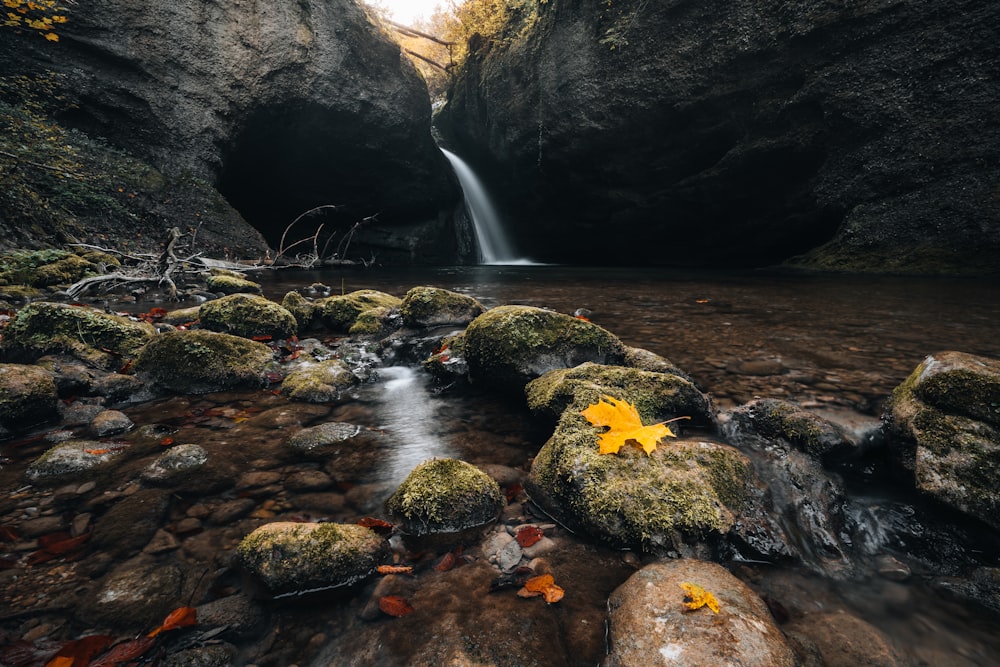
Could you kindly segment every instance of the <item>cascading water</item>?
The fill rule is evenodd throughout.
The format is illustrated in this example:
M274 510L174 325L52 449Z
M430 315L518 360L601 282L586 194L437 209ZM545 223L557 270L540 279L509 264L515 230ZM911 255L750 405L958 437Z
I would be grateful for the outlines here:
M504 229L502 222L484 186L470 166L455 154L442 148L442 152L452 165L463 191L467 208L472 219L479 248L480 264L531 264L531 261L518 256Z

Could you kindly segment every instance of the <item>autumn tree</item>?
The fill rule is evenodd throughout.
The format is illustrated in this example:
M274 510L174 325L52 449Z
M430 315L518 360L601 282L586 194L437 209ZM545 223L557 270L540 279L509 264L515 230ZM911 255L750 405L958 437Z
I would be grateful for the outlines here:
M4 27L36 31L49 41L59 41L59 36L56 30L56 26L67 23L66 8L57 4L56 0L2 0L7 14L2 18Z

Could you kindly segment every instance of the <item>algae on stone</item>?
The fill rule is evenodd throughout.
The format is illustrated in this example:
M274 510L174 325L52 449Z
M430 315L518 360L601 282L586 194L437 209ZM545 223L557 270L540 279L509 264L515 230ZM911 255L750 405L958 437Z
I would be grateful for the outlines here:
M36 359L43 355L53 353L67 353L93 365L105 368L116 368L124 365L126 360L135 356L156 331L149 323L138 322L90 308L38 301L20 310L4 331L2 347L12 358Z
M401 304L401 299L392 295L374 290L359 290L340 296L332 296L315 302L318 317L324 325L334 331L345 332L354 324L360 314L367 310L378 307L384 307L388 308L397 307Z
M273 357L271 349L263 344L227 334L201 330L168 332L157 336L142 350L135 364L136 374L162 389L183 394L198 394L240 387L251 388L263 386L262 376Z
M503 496L496 481L483 471L468 463L454 459L432 459L417 466L385 503L386 511L400 520L402 529L410 535L419 536L446 533L456 533L488 524L496 519L503 505Z
M0 364L0 436L58 418L57 408L58 394L53 374L41 367L29 365L11 364Z
M360 313L348 331L349 335L371 338L381 338L388 335L400 327L401 323L398 308L381 306L366 310Z
M474 298L457 292L429 286L418 286L409 290L403 299L400 309L404 325L410 327L429 327L443 325L465 325L486 311L485 307Z
M281 393L291 399L315 403L330 402L341 399L341 393L361 382L345 362L339 359L332 359L318 363L305 365L289 374L282 383Z
M202 326L208 330L240 336L245 338L268 337L275 339L285 339L297 334L298 326L292 314L286 309L262 296L246 294L232 294L213 301L206 302L199 308L199 318Z

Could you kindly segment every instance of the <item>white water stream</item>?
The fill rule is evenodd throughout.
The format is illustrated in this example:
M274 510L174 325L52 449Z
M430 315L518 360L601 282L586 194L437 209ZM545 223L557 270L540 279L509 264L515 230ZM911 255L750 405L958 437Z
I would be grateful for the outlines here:
M393 366L379 369L383 391L378 409L379 427L398 438L398 445L394 447L388 466L392 481L401 482L419 463L434 458L446 458L454 456L449 445L434 433L435 417L435 403L428 389L429 375L413 367Z

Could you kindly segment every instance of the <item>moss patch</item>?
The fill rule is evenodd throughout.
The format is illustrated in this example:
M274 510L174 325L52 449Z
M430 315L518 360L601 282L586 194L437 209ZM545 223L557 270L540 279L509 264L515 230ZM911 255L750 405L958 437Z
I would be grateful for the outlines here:
M157 336L144 348L135 365L136 373L161 388L181 394L198 394L238 387L258 387L262 385L262 376L274 354L266 345L231 335L200 330L170 332Z
M470 322L486 310L484 306L472 297L440 288L421 286L412 288L403 298L400 310L404 325L412 327L426 327L449 324L463 325Z
M503 497L497 483L489 475L468 463L453 459L435 459L419 464L386 502L386 511L400 519L406 532L417 536L435 533L455 533L470 528L484 525L496 519L503 504Z
M316 302L318 316L325 326L335 331L347 332L355 322L360 314L373 308L382 307L388 308L397 307L401 304L401 299L392 295L374 290L360 290L341 296L335 296L320 300Z
M346 363L339 359L332 359L303 367L289 374L282 383L281 392L291 399L315 403L330 402L339 400L342 392L360 383L360 379L354 374Z
M210 292L220 292L227 295L241 293L254 294L258 295L262 293L261 285L257 283L240 276L227 273L215 273L207 278L207 287Z
M276 339L289 338L297 333L298 325L291 313L281 306L261 296L246 294L234 294L203 304L199 310L199 318L202 326L209 330L248 338L261 337L270 337Z

